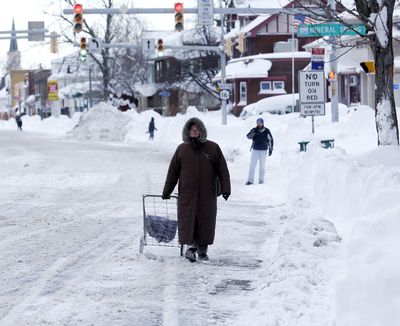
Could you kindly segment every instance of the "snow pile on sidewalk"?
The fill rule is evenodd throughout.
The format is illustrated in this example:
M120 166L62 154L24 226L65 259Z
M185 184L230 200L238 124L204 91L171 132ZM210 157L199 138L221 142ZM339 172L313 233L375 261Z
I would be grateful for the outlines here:
M72 138L80 140L118 141L124 141L127 133L127 126L130 121L130 117L126 113L122 112L111 106L105 103L100 103L87 112L82 115L78 123L73 130L70 131L67 135L68 138Z
M31 116L22 115L22 120L23 124L22 127L23 131L31 131L49 134L56 136L62 136L72 129L73 129L80 117L80 113L76 113L72 119L62 114L59 118L49 117L42 120L39 115ZM0 120L0 128L8 130L17 130L17 125L15 120L16 119L12 118L6 121Z
M400 255L398 251L400 224L400 150L397 146L379 148L358 156L352 156L345 153L340 149L325 152L318 149L313 149L297 158L287 158L290 165L295 163L301 172L296 175L291 174L288 182L289 196L297 197L301 194L310 200L315 208L330 219L343 237L347 259L344 262L344 270L338 276L338 282L336 286L336 325L360 326L365 325L396 325L400 323ZM289 174L289 165L284 168Z

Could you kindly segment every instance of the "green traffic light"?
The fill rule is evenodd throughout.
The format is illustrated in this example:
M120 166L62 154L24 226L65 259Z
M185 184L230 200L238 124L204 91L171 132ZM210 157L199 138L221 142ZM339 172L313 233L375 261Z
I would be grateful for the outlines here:
M84 62L85 60L86 62L87 56L87 50L85 49L81 49L80 52L80 60Z

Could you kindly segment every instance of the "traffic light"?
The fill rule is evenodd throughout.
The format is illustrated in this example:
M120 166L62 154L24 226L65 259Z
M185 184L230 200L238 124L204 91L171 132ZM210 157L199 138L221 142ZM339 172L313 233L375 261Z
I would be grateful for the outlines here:
M238 36L238 45L236 47L241 54L244 53L245 49L245 40L244 33L242 32L240 32Z
M84 62L87 58L87 41L86 37L82 37L80 40L80 60Z
M328 75L330 81L332 81L336 80L336 75L335 71L330 71Z
M229 38L225 39L224 44L225 53L231 58L233 57L233 43L231 39L231 38L227 37Z
M183 8L183 3L179 2L177 3L175 3L175 29L176 31L180 32L184 29L184 25Z
M74 10L74 33L78 33L82 31L83 27L83 9L82 4L75 4L73 8Z
M360 65L366 73L375 74L375 66L374 61L364 61L366 62L361 62Z
M158 56L163 56L164 52L164 44L162 39L158 39L156 47Z

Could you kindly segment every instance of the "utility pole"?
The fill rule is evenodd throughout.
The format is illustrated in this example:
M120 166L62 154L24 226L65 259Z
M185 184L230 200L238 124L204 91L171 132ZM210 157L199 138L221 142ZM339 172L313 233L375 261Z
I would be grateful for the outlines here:
M221 85L225 87L226 81L226 58L225 53L222 48L220 52L220 56L221 74ZM226 100L222 100L221 101L222 107L221 105L222 117L222 123L223 125L227 125L227 105ZM221 21L221 44L225 43L224 42L224 14L221 13L220 17ZM220 6L222 9L222 0L220 0Z
M331 89L332 93L331 100L331 122L339 122L338 101L338 76L337 71L336 48L336 42L337 40L335 36L330 36L329 41L331 45L330 58L331 71L333 71L335 78L331 82ZM336 0L329 0L330 8L332 12L336 11Z
M89 67L89 109L91 109L93 105L92 94L92 67Z

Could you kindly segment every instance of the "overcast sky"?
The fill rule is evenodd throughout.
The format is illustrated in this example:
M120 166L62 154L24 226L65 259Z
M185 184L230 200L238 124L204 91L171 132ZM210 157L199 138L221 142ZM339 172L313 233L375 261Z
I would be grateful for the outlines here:
M45 27L51 31L60 32L58 23L54 17L45 14L45 12L55 14L59 13L68 8L64 1L60 0L2 0L3 9L0 12L0 31L10 31L13 17L15 20L16 30L27 30L28 21L45 21ZM42 44L40 45L35 42L28 42L24 40L18 40L18 46L22 53L22 61L25 68L31 68L38 57L48 61L55 56L49 54L51 50ZM177 0L115 0L115 7L120 7L123 3L129 7L144 8L152 7L173 8L174 4ZM142 15L147 22L148 28L152 30L172 30L174 25L174 16L165 14L163 15ZM0 60L4 62L10 44L10 40L0 40ZM99 2L95 0L82 0L83 8L101 8ZM185 8L192 8L197 4L197 0L183 0ZM185 15L185 19L188 23L194 20L194 15ZM85 19L94 19L96 15L86 15ZM41 56L34 56L30 53L38 53L39 47L41 52ZM43 54L43 47L47 49ZM6 36L5 34L1 34L0 36Z

